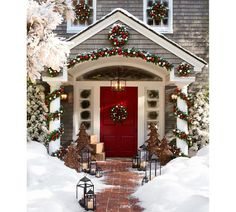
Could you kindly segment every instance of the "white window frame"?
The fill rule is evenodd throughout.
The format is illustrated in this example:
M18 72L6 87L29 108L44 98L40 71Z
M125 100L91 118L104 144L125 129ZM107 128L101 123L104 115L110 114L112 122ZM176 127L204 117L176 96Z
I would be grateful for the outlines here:
M147 4L148 0L143 0L143 19L144 23L151 27L156 31L162 33L173 33L173 0L169 0L169 11L168 18L169 16L168 22L168 26L152 26L147 24Z
M73 27L71 20L68 20L67 23L67 33L77 33L82 30L88 27L90 25L79 25L75 26L75 24ZM96 20L96 14L97 4L97 0L93 0L93 24ZM86 0L84 1L87 2Z

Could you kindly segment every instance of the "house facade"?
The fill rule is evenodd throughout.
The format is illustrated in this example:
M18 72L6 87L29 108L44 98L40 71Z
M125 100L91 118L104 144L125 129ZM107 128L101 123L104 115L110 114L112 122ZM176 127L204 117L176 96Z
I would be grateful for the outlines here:
M187 96L189 90L197 90L208 83L208 70L207 66L208 56L208 1L202 0L163 0L159 1L168 9L165 17L158 22L150 16L150 8L156 2L152 0L129 0L119 1L97 0L78 0L81 4L86 4L90 10L89 18L85 21L74 23L69 21L61 24L55 32L60 36L68 39L71 51L67 70L63 70L62 76L52 78L47 76L42 79L50 85L51 93L62 85L69 98L65 101L55 100L50 103L50 110L55 111L61 104L64 108L64 115L61 119L50 123L50 130L56 130L60 125L61 121L64 125L64 134L55 142L51 143L52 151L58 149L61 143L65 143L76 139L81 123L85 124L88 133L97 135L100 142L104 142L106 155L113 157L132 157L136 152L138 147L144 143L148 136L148 125L154 121L156 125L161 138L174 129L188 134L188 122L173 115L173 103L169 101L171 93L178 87L183 94ZM123 27L128 33L128 38L122 46L115 45L108 38L110 33L117 25ZM192 73L186 76L179 76L177 70L183 61L191 67ZM177 145L184 153L188 155L188 143L183 139L177 137ZM188 104L178 96L177 101L177 106L180 111L188 113ZM123 91L113 91L112 82L119 80L126 84ZM116 110L121 113L122 121L117 120Z

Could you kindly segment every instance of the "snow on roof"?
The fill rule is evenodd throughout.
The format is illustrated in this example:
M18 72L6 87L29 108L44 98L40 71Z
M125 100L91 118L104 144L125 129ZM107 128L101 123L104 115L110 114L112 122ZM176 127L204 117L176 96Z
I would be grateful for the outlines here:
M173 41L162 34L158 32L156 32L153 28L142 21L140 20L136 17L127 11L122 8L115 8L115 9L111 11L111 12L104 16L103 17L92 24L88 26L88 27L82 30L78 33L74 35L67 39L67 41L70 41L92 28L99 23L118 12L119 12L130 18L141 25L149 30L153 33L165 40L169 42L170 43L183 51L196 59L206 65L207 63L206 61L201 58L197 56L191 52L182 47L178 44Z

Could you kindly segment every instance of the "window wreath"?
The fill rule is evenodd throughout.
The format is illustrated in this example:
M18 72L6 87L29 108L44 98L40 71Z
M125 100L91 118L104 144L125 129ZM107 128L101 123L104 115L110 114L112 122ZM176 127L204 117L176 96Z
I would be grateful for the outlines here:
M109 31L108 38L112 43L115 46L121 46L125 45L128 41L129 34L128 31L125 26L124 26L120 24L115 24Z
M90 8L88 4L82 3L76 4L77 2L78 1L74 1L74 6L75 18L75 22L81 21L84 22L90 17L91 13L91 12Z
M118 123L120 123L127 119L128 113L126 107L125 107L122 105L116 105L112 107L110 111L110 116L113 122Z
M167 12L168 10L166 6L159 1L157 2L152 4L151 8L150 9L149 14L153 20L155 20L159 22L167 16Z

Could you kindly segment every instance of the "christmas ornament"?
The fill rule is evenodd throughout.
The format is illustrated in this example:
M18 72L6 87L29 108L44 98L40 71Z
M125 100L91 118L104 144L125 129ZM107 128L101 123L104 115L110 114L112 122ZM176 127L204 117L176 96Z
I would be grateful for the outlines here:
M113 122L118 123L120 123L127 119L128 113L126 107L125 107L122 105L115 105L115 106L111 108L110 112L110 116Z
M115 46L121 46L125 45L128 41L129 34L128 31L125 26L124 26L120 24L115 24L109 31L108 38L112 43Z
M167 14L168 10L166 6L159 1L157 2L152 4L151 8L150 9L149 14L152 19L157 21L158 23L167 16Z
M74 6L75 18L75 22L79 22L80 21L84 22L89 19L90 15L91 15L91 11L89 5L84 3L81 3L77 4L77 0L74 0L73 2Z
M128 57L139 58L143 59L144 61L152 63L161 67L163 67L169 70L174 66L171 64L166 60L162 58L155 54L152 54L148 52L133 48L129 48L127 49L119 47L112 47L110 48L101 48L97 50L91 51L93 52L79 54L73 59L68 60L68 65L66 67L71 68L77 64L83 62L91 60L91 61L99 59L101 57L109 57L119 55L124 57Z
M186 63L181 63L177 68L177 72L179 76L185 76L185 77L191 74L192 73L192 69L190 65Z

